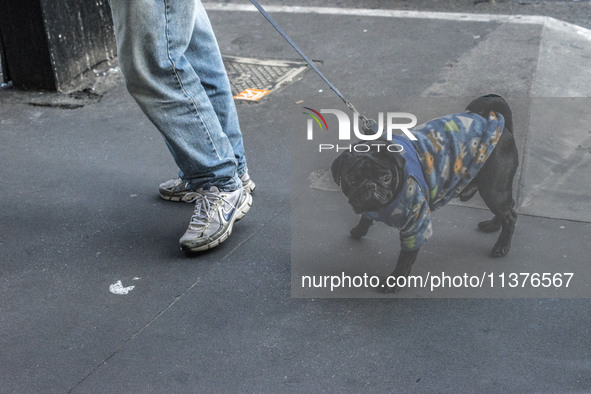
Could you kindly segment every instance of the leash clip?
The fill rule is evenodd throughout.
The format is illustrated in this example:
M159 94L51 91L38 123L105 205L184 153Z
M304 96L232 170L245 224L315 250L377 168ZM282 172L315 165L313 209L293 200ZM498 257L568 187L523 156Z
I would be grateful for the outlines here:
M377 128L377 123L374 119L368 118L361 114L357 110L350 101L346 100L345 103L350 110L354 113L358 113L358 117L361 122L362 133L365 135L377 134L379 130Z
M249 0L265 18L291 46L331 89L347 106L353 113L358 113L358 112L353 105L320 71L314 64L298 47L293 41L279 26L258 2L257 0ZM370 119L360 114L359 117L362 121L362 129L364 134L370 134L369 132L376 134L378 133L376 120Z
M374 119L368 118L363 115L360 114L359 117L362 123L361 125L363 132L363 134L367 135L376 134L378 133L377 124L377 123Z

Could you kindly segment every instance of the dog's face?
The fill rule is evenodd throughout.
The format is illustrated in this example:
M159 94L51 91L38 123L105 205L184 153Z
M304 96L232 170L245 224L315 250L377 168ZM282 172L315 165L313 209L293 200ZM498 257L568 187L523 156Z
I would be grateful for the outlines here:
M348 199L355 212L359 213L378 210L386 206L398 197L404 178L404 160L399 153L385 152L376 152L358 153L344 152L334 160L331 167L333 178Z

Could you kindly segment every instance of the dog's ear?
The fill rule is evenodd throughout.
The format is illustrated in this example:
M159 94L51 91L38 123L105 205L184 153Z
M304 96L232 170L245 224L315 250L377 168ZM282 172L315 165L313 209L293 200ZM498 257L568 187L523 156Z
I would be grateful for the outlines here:
M340 187L341 185L341 179L343 172L345 172L348 166L347 162L351 155L351 153L346 151L333 160L331 167L332 176L335 183Z
M398 195L402 189L404 180L406 175L406 170L405 165L406 161L402 153L398 152L391 152L385 149L375 153L374 157L389 168L392 173L396 178L394 182L392 182L392 189L395 195Z
M384 145L379 151L372 154L375 158L386 165L392 169L404 170L406 160L401 152L390 152Z

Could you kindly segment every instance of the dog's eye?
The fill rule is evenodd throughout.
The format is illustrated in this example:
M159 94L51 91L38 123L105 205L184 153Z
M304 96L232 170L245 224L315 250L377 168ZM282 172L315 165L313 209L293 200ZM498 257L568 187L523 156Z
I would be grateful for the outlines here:
M382 182L387 183L391 181L392 179L391 175L383 175L385 176L381 176L380 179Z

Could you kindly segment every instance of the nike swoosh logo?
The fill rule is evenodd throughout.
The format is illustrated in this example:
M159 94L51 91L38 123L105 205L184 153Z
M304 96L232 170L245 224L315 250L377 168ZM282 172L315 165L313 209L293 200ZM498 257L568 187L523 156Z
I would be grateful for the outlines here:
M235 208L232 208L230 212L228 213L227 214L224 210L223 212L224 214L223 217L224 215L224 220L226 221L230 221L231 217L233 214L235 210Z

